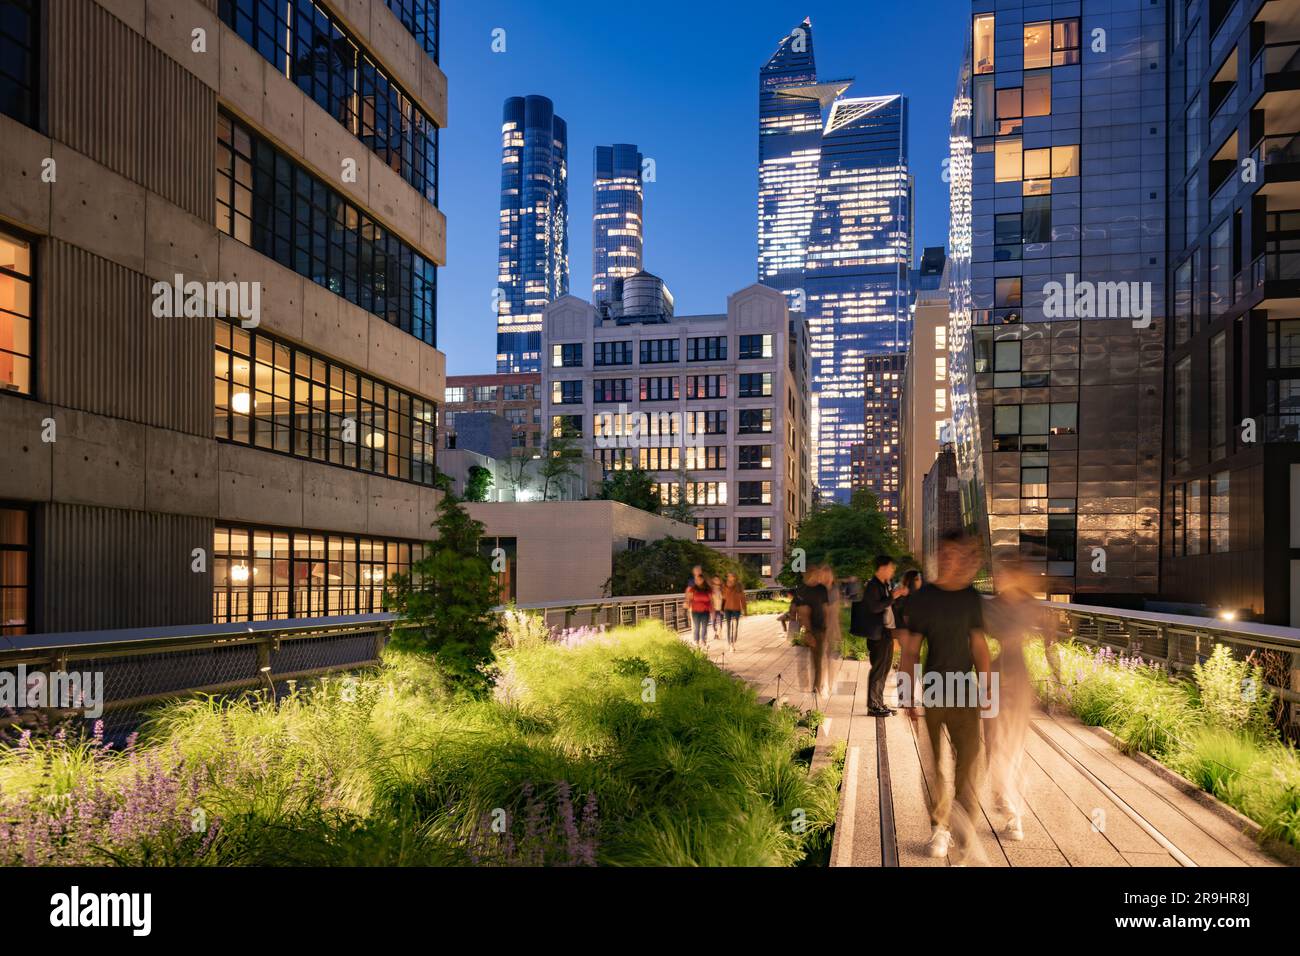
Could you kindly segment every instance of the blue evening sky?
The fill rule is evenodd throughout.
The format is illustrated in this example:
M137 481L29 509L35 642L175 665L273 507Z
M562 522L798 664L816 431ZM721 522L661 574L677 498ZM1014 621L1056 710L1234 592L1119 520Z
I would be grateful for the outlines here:
M446 352L449 375L495 371L495 329L492 296L496 277L501 104L510 95L542 94L550 97L569 128L570 292L590 298L592 150L598 143L631 142L656 163L657 181L645 184L645 267L667 280L681 314L723 312L727 295L756 280L757 71L792 27L811 15L819 77L855 77L850 95L904 94L910 98L910 157L916 185L916 248L947 243L947 187L941 177L951 103L961 59L969 7L967 0L822 2L630 0L443 0L441 64L449 80L449 126L441 135L441 208L448 218L448 264L439 273L439 346ZM506 53L491 52L492 30L506 30Z

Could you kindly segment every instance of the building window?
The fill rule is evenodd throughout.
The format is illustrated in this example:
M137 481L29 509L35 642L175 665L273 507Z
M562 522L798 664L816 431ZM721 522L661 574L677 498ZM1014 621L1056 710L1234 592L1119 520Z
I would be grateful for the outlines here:
M439 59L440 26L439 9L439 0L386 0L387 6L404 26L416 39L427 55L437 63Z
M1023 112L1024 117L1044 116L1051 115L1051 70L1045 70L1040 72L1025 72L1022 98Z
M281 264L420 339L436 347L436 266L328 186L224 113L218 115L216 219L218 228Z
M1220 332L1211 340L1209 348L1209 433L1210 461L1216 461L1224 457L1227 451L1226 376L1226 332Z
M1078 18L1071 18L1025 24L1023 29L1024 43L1023 69L1029 70L1080 63L1080 24Z
M708 337L689 338L687 344L687 362L710 362L725 361L727 356L727 338L723 336L712 336Z
M726 482L709 481L705 482L684 482L686 503L694 505L704 506L727 505L727 486Z
M1203 483L1199 479L1187 483L1186 489L1184 522L1185 532L1185 555L1194 556L1203 554L1204 520Z
M1191 310L1193 290L1193 270L1195 258L1194 254L1177 268L1175 275L1174 306L1174 345L1180 345L1188 341L1191 335Z
M727 435L728 423L728 414L726 410L688 412L687 433L694 435Z
M1019 137L1011 137L995 141L995 182L1014 182L1021 181L1023 177L1022 142Z
M1190 357L1184 357L1175 364L1173 387L1173 427L1172 446L1175 468L1185 467L1189 456L1191 428L1190 418L1191 380L1191 364Z
M494 385L482 385L473 387L473 401L480 404L487 403L495 404L497 397L497 387Z
M725 470L727 466L727 446L686 446L685 466L687 470Z
M444 392L444 399L446 404L459 404L466 402L466 389L463 387L447 387Z
M644 402L649 401L669 401L679 399L679 379L675 377L642 377L640 381L640 400Z
M558 368L563 367L583 367L583 343L573 343L571 344L557 344L552 346L552 367Z
M697 519L697 540L711 542L725 542L727 538L726 524L728 520L724 517L708 517Z
M1267 324L1268 346L1268 368L1293 368L1300 367L1300 320L1293 319L1277 320L1270 319Z
M771 373L767 371L762 373L744 373L739 376L739 397L743 398L756 397L768 397L772 395L773 382Z
M686 396L687 400L726 398L726 375L690 375L686 377Z
M767 469L772 467L772 445L742 445L738 447L739 461L738 468L743 469Z
M972 43L974 74L994 73L995 64L995 16L991 14L977 15L973 20Z
M583 400L583 383L580 379L575 381L552 381L552 394L551 398L552 404L581 404Z
M769 408L759 408L755 409L741 409L738 413L739 420L737 434L753 434L770 433L772 429L773 410Z
M610 342L595 342L594 347L594 365L598 367L603 366L619 366L632 364L632 341L612 341Z
M1211 553L1225 553L1230 551L1230 472L1224 471L1214 475L1209 482L1210 502L1209 549Z
M595 450L595 457L599 462L604 472L631 470L633 466L630 448L604 448Z
M594 379L593 384L593 403L625 403L632 400L632 379Z
M213 534L213 623L377 613L383 612L386 585L395 574L410 574L412 562L420 557L421 545L412 542L295 530L282 530L218 525Z
M551 438L583 438L583 415L556 415L551 417Z
M740 481L738 485L738 499L737 504L743 506L768 505L772 504L772 481Z
M31 279L32 273L32 245L8 232L0 231L0 390L27 395L33 394L32 369L33 324Z
M1209 266L1210 315L1213 319L1223 314L1232 303L1232 219L1227 219L1210 235Z
M644 340L640 341L640 364L658 364L677 363L679 359L679 350L680 342L677 338L666 339Z
M0 504L0 634L8 636L26 634L32 626L31 577L32 553L30 512L26 507Z
M0 112L31 128L36 126L38 115L39 26L38 17L38 0L11 0L3 5L4 16L0 18Z
M737 519L738 536L737 540L742 542L765 541L771 541L771 527L772 519L768 517L756 517L742 516Z
M309 0L281 0L277 5L264 0L220 0L218 7L221 18L254 49L430 202L437 204L437 154L438 132L436 125L324 8Z
M215 409L214 432L215 438L429 486L435 484L435 404L261 332L244 329L223 319L215 322ZM451 428L452 416L446 416L445 427Z
M642 469L652 471L677 471L681 466L679 446L670 446L668 447L644 447L639 450L639 465Z
M773 349L773 338L771 334L756 334L752 335L740 335L739 340L739 360L772 358L774 354Z

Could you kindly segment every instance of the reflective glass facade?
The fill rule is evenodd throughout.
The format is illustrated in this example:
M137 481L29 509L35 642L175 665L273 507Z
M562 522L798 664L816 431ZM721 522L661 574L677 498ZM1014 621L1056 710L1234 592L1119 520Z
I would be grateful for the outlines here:
M438 129L433 122L325 9L308 0L221 0L219 8L222 19L259 53L433 204L437 204L437 161Z
M597 305L610 297L611 281L628 277L642 270L643 215L642 155L634 145L616 144L611 146L596 146L594 153L593 199L592 303Z
M568 231L567 124L555 114L551 100L542 96L508 98L504 106L502 132L502 177L499 232L499 258L497 306L498 372L538 371L540 367L540 332L544 308L552 301L569 293Z
M387 6L419 43L421 47L436 63L439 59L440 27L439 0L385 0Z
M853 487L851 448L865 443L867 459L878 460L886 453L882 444L867 440L863 415L868 355L902 353L910 340L911 184L907 159L907 101L900 96L839 99L833 104L822 140L817 203L808 238L803 286L806 297L811 339L817 447L816 482L824 495L845 501ZM897 440L892 443L893 469L897 467Z
M1165 229L1165 4L1133 1L1020 5L978 0L972 6L971 39L953 107L950 162L951 207L949 373L965 521L986 532L992 555L1019 555L1040 573L1043 595L1154 595L1159 575L1161 395L1163 376ZM1098 309L1099 293L1122 284L1130 305Z
M223 113L218 115L217 145L216 210L217 228L430 345L436 345L436 266L336 191L233 118Z

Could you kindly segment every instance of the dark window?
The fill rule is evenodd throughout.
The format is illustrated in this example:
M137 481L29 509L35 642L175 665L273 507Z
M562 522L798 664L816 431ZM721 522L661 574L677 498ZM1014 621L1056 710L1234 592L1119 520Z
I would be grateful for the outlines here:
M594 379L593 384L593 402L598 403L624 403L632 400L632 379Z
M370 218L341 195L224 113L218 115L216 216L218 228L287 267L431 345L436 345L436 266Z
M727 340L725 336L688 338L687 357L688 362L715 361L722 361L726 359L727 347Z
M28 633L32 626L31 576L32 554L30 510L22 506L0 505L0 635L19 635Z
M437 202L437 155L438 133L436 125L372 59L368 52L322 8L309 0L219 0L220 17L278 71L297 84L300 89L433 204Z
M244 329L223 319L215 325L215 438L429 486L435 484L435 404L261 332Z
M738 505L770 505L772 500L772 483L768 481L740 481L738 485Z
M618 341L614 342L596 342L593 347L594 351L594 366L616 366L632 364L632 343L628 341Z
M552 346L552 367L583 367L583 343L572 343L570 344L557 344Z
M583 400L583 383L580 379L576 381L558 381L552 382L552 393L551 400L553 404L581 404Z
M517 538L488 536L479 540L479 553L495 567L498 559L504 559L504 570L495 573L497 588L497 601L502 604L515 601L517 596L518 556Z
M742 542L761 541L770 541L772 519L768 517L737 517L738 535L737 540Z
M38 116L39 23L37 0L6 0L0 7L0 112L30 127L36 127Z
M739 340L739 359L760 359L773 357L773 338L771 334L756 334L752 335L740 335Z
M772 445L740 445L739 450L739 469L760 469L772 467L771 454Z
M727 537L726 526L726 518L722 517L697 518L697 540L715 542L725 542Z
M772 395L772 372L762 373L744 373L739 376L739 397L767 397Z
M675 363L679 361L679 339L667 339L645 340L640 341L640 364L652 364Z
M439 10L439 0L386 0L387 5L401 23L416 39L422 48L436 63L439 59L440 23Z
M395 574L410 574L412 562L420 557L422 546L414 542L297 530L278 530L220 525L215 528L213 547L213 623L374 613L384 612L384 595L388 583Z
M759 408L757 409L743 409L739 410L738 434L749 434L770 433L772 429L772 408Z
M677 400L679 396L679 380L675 377L652 377L640 379L640 401L662 401Z

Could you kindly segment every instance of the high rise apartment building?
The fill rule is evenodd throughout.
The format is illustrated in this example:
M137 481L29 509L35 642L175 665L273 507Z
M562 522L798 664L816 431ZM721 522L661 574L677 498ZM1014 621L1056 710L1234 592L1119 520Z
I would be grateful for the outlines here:
M436 348L436 268L445 261L445 219L438 209L438 131L446 122L447 82L437 62L437 4L408 0L387 4L178 0L165 6L63 0L6 5L0 98L5 174L0 189L0 595L5 634L333 615L379 610L385 578L409 566L435 515L435 417L444 389L444 357ZM331 50L332 66L314 54Z
M542 95L507 98L503 111L502 136L502 169L499 228L498 285L495 296L498 347L497 372L537 372L540 367L540 331L543 312L549 303L569 292L568 230L567 123L554 112L552 101Z
M922 555L925 502L923 491L924 480L940 452L950 425L950 409L948 371L948 291L941 283L931 283L928 276L921 281L936 287L917 290L913 314L912 339L907 352L901 393L899 425L902 448L900 458L899 519L904 540L910 552L918 558Z
M621 281L641 271L643 264L643 196L642 155L635 145L617 144L610 146L596 146L593 158L592 301L595 306L620 295Z

